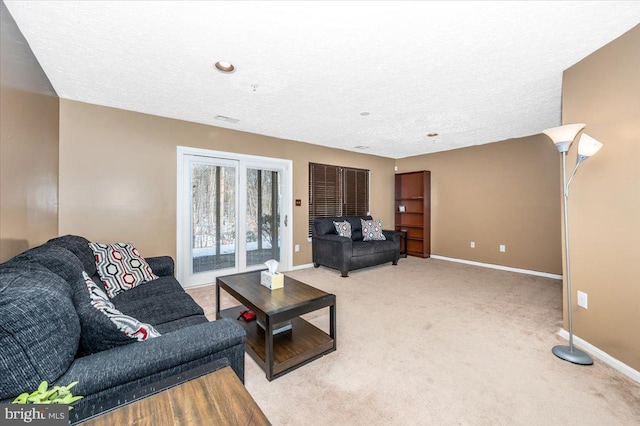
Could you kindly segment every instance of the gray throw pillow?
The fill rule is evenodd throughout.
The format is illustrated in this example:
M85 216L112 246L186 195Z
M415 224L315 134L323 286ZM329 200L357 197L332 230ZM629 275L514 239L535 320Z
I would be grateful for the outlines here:
M158 278L153 272L146 261L132 244L126 243L107 244L93 243L88 243L89 246L92 250L95 256L95 260L97 271L101 278L109 298L113 298L118 294L122 292L133 288L143 283L154 280Z
M339 222L333 221L334 226L338 235L342 237L346 237L351 238L352 234L351 225L348 221Z
M363 241L387 240L383 233L381 220L361 220L362 226Z

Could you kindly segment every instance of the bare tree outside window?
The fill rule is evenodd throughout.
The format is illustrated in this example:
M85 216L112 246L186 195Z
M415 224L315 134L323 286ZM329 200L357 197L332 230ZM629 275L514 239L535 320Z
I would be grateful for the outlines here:
M247 169L247 209L246 222L247 234L247 265L256 265L270 259L280 260L279 222L280 218L278 210L279 192L279 172L256 169Z
M236 236L235 210L236 206L235 167L217 166L206 164L194 164L192 168L192 233L193 271L198 272L226 268L235 266Z
M236 258L236 167L220 166L206 164L194 164L192 168L192 237L193 273L234 267ZM270 259L280 260L280 232L279 228L280 214L278 210L280 191L279 172L257 169L247 169L246 249L248 266L261 264Z

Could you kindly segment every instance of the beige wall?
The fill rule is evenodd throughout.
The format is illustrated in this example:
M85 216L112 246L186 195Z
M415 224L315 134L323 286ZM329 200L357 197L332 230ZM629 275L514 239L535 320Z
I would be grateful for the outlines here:
M293 199L302 199L302 206L293 208L293 245L300 244L300 253L294 253L293 266L311 263L311 245L308 241L308 162L316 162L371 169L371 213L391 226L393 221L394 160L209 126L72 101L62 99L60 110L60 213L59 234L78 234L99 242L131 241L137 245L145 256L167 254L176 257L176 146L184 146L293 160Z
M571 184L569 203L569 213L574 333L635 369L640 371L640 25L636 27L565 71L563 78L563 123L587 123L585 132L605 144L600 151L581 165ZM579 308L575 305L577 289L588 293L588 309ZM577 143L574 143L568 157L571 168L575 162ZM565 308L565 328L568 327Z
M29 248L38 245L57 235L58 134L59 101L53 89L3 3L1 21L2 29L1 49L0 124L0 263Z
M432 182L432 254L448 257L556 274L561 274L560 224L558 220L560 187L560 174L558 170L558 155L552 143L543 135L527 137L397 160L399 172L430 169ZM506 245L506 253L498 252L501 244ZM470 241L475 241L475 248L470 247Z

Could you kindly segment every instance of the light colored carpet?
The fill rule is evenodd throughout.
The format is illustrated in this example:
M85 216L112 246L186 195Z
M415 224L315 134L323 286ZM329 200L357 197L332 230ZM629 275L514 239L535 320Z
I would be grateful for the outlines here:
M551 352L552 346L567 343L556 334L561 326L561 281L443 261L408 257L400 260L398 266L385 265L351 272L348 278L341 278L338 271L325 268L297 270L286 274L337 296L337 351L270 382L254 361L247 355L245 386L274 425L573 425L640 425L640 385L596 359L593 367L578 366L556 358ZM215 286L188 290L210 319L215 319ZM328 308L304 317L321 328L328 330ZM227 294L222 297L223 308L235 305Z

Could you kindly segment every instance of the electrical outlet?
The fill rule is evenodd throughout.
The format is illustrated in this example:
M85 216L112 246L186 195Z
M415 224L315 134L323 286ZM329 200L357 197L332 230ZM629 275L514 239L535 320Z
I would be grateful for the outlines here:
M470 242L470 246L471 248L475 248L475 242L471 241L473 242Z
M577 305L586 309L588 308L588 297L587 293L581 291L577 291Z
M499 247L499 251L502 252L506 252L506 246L504 245L500 245Z
M295 247L295 252L299 252L300 250L300 246L296 244Z

